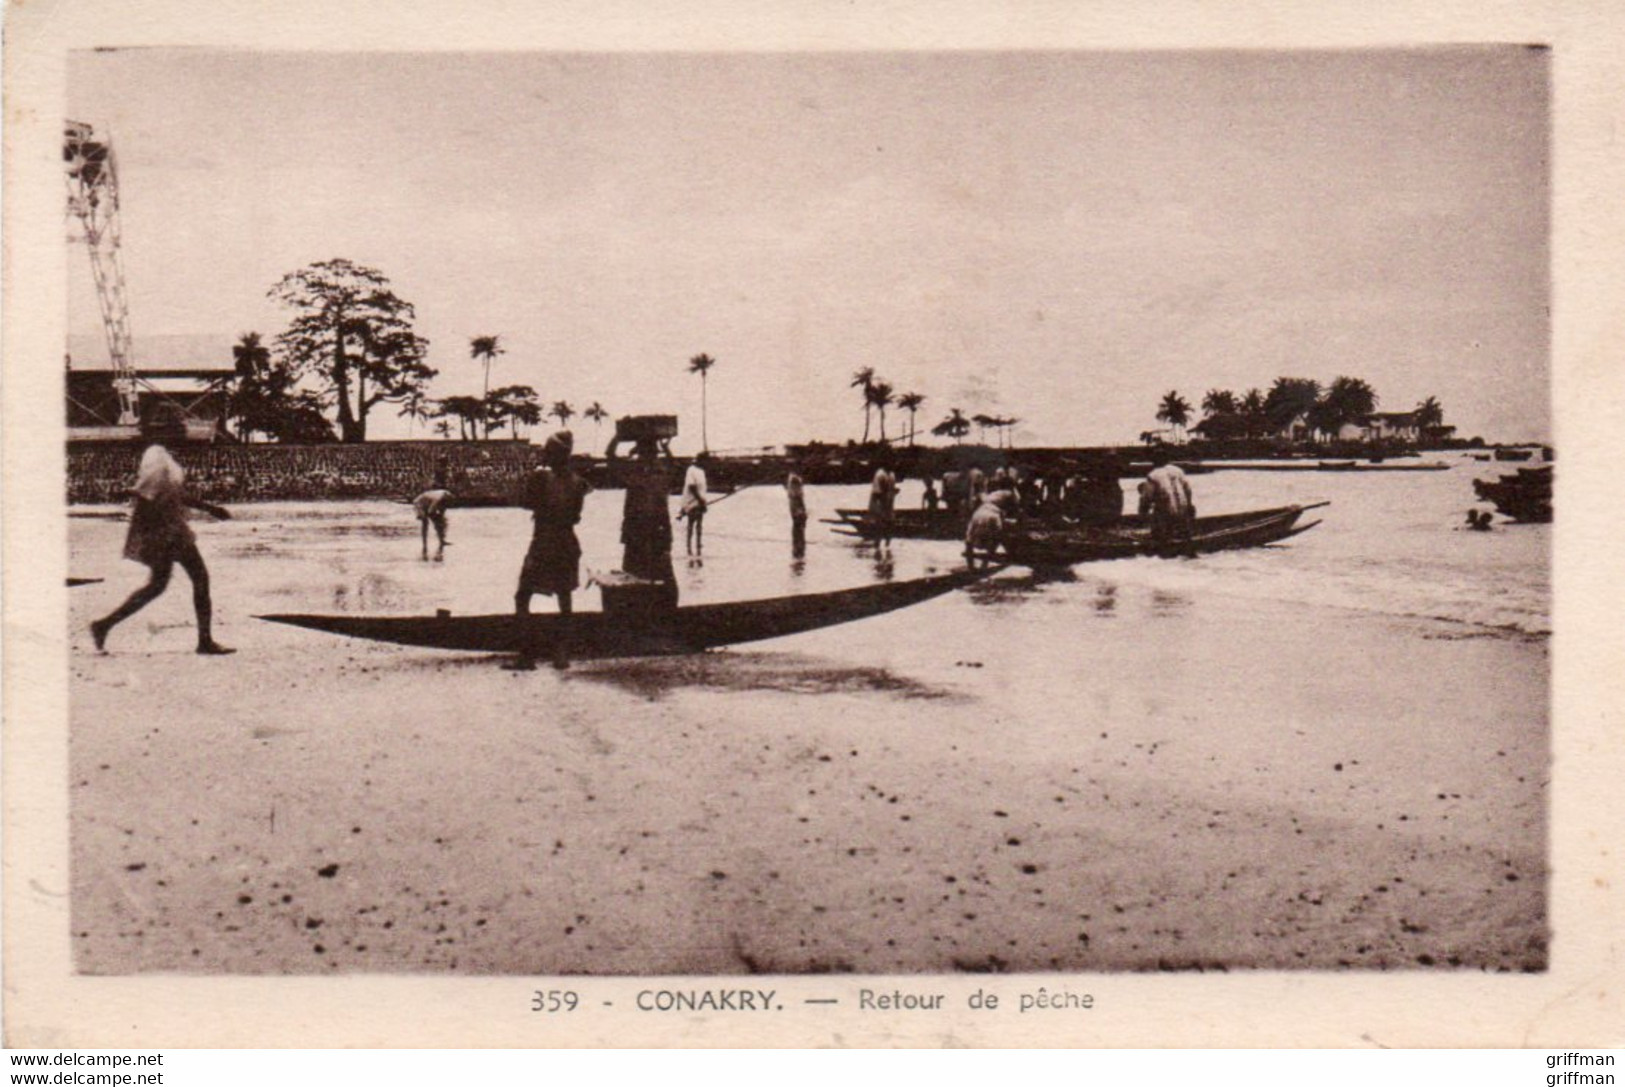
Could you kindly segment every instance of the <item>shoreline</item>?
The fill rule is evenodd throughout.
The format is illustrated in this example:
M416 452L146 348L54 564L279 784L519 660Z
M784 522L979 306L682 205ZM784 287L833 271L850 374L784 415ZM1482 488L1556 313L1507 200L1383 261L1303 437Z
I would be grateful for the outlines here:
M693 658L609 663L519 678L482 661L308 635L218 663L160 650L89 655L73 599L71 794L74 957L82 972L632 974L1227 969L1543 969L1546 962L1546 641L1521 638L1426 639L1430 622L1257 600L1185 598L1146 585L1103 591L1085 582L1072 605L1038 592L946 597L935 616L944 629L969 608L983 633L973 647L921 644L899 616L870 621L884 655L854 660L839 629ZM1247 683L1258 664L1307 651L1313 671L1271 691ZM1191 673L1189 686L1163 690L1128 681L1174 668Z

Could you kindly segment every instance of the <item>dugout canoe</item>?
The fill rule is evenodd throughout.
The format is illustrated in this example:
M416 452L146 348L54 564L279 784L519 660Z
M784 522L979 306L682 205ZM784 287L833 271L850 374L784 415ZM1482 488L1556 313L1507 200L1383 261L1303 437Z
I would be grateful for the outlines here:
M982 569L863 586L846 590L744 601L689 605L653 618L637 613L578 612L571 616L568 653L575 660L678 655L801 633L867 618L918 604L966 586L987 576L992 570ZM366 616L299 614L263 614L260 619L352 637L418 647L472 652L517 653L519 629L512 614L457 616L439 612L432 616ZM561 630L560 615L549 613L529 616L535 646L542 655L549 656Z
M908 509L896 511L894 515L893 539L918 539L963 540L969 515L956 516L941 510ZM1304 506L1287 506L1219 515L1199 516L1194 524L1196 533L1207 533L1291 512L1318 508L1328 503L1322 502ZM1149 519L1138 515L1126 515L1110 526L1094 526L1078 524L1059 518L1042 516L1023 522L1027 527L1058 532L1109 532L1115 530L1146 532L1149 528ZM868 539L875 535L869 523L867 509L837 509L837 518L824 520L837 534Z
M1002 547L1012 563L1037 567L1051 567L1156 554L1148 527L1046 529L1014 525L1006 530ZM1286 540L1319 525L1319 519L1301 526L1296 524L1304 511L1329 504L1323 502L1308 506L1293 506L1208 519L1205 525L1200 519L1189 543L1189 552L1197 554L1262 546Z

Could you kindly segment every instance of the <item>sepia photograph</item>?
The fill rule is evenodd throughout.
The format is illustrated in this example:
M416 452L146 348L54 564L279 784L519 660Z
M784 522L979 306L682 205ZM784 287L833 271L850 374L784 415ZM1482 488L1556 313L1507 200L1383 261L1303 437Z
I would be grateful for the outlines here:
M791 991L853 1013L945 1010L1002 974L1076 1014L1116 983L1302 978L1306 983L1543 984L1564 937L1554 902L1554 611L1557 455L1575 453L1554 401L1554 50L1512 39L1343 46L724 48L141 46L110 39L63 50L60 106L37 106L61 132L56 202L62 311L33 490L60 528L62 587L34 629L59 646L65 812L58 923L69 977L184 985L215 980L659 979L612 995L644 1012L767 1011Z

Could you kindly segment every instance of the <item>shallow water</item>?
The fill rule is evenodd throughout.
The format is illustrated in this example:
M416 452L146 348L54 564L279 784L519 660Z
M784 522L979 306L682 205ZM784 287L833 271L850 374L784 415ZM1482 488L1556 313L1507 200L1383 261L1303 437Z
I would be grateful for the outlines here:
M1490 534L1463 530L1464 511L1475 502L1470 481L1489 467L1462 460L1446 473L1214 473L1193 478L1199 513L1223 513L1283 504L1331 500L1331 506L1304 515L1320 526L1279 546L1179 560L1140 558L1079 566L1070 575L1037 581L1025 571L1008 571L971 600L1003 592L1085 602L1098 614L1111 614L1117 589L1147 593L1155 616L1183 599L1236 597L1307 604L1537 635L1551 632L1550 525L1501 524ZM216 574L216 595L224 614L272 611L424 613L443 607L462 614L506 611L529 534L528 515L515 509L453 510L445 561L423 562L411 507L389 502L239 505L229 523L198 522L201 545ZM707 516L704 557L686 559L679 524L675 560L684 602L748 599L835 589L949 569L960 561L953 542L899 540L888 555L829 531L817 518L865 502L860 487L811 487L807 555L792 558L784 497L777 488L759 487L728 497ZM130 587L141 580L142 568L117 561L123 524L103 518L77 517L70 523L76 576L109 576ZM619 566L620 491L590 495L579 532L584 551L583 578ZM579 594L577 609L596 608L596 593ZM903 504L917 501L918 483L903 485Z

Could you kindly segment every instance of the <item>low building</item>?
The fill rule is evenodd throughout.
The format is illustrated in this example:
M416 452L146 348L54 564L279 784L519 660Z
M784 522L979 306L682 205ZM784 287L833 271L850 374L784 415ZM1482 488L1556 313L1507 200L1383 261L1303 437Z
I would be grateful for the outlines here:
M143 427L153 421L162 404L170 404L185 412L191 437L207 439L224 432L231 381L236 375L230 337L207 335L157 335L135 338L131 349L137 377L137 410ZM104 335L69 335L67 348L66 417L70 440L125 436L119 424L120 406L114 383L115 374Z
M1363 428L1365 440L1372 441L1393 440L1411 442L1418 440L1420 432L1418 412L1412 411L1399 413L1375 413L1368 417Z

